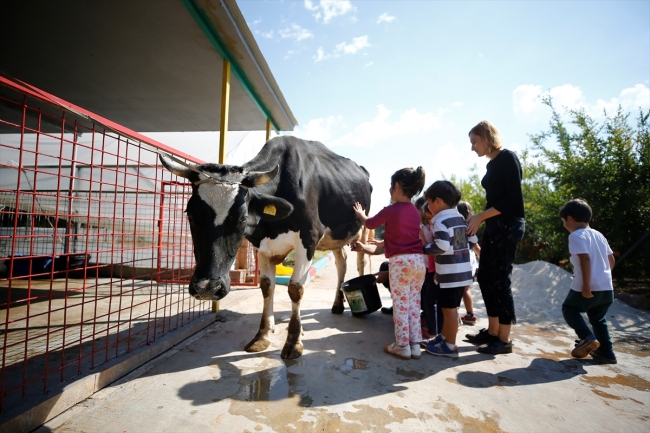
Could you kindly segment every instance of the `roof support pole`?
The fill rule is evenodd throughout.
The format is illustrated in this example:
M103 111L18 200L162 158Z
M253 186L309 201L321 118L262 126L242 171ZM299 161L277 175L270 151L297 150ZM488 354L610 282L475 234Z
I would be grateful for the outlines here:
M228 126L230 94L230 77L231 73L230 62L224 59L223 64L222 82L221 103L220 133L219 154L219 164L225 164Z
M266 121L266 140L267 142L270 138L271 128L271 121L272 120L268 119Z
M220 131L219 140L219 164L225 164L228 127L230 92L230 77L231 73L230 62L224 59L223 64L222 82L221 103ZM219 314L220 310L219 301L213 301L212 306L212 312Z

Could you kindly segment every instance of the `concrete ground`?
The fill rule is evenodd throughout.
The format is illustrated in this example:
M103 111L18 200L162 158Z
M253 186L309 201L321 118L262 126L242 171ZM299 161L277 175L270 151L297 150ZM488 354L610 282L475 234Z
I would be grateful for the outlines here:
M284 361L280 357L290 315L290 302L285 286L277 286L275 307L276 327L270 348L261 353L247 353L242 350L258 330L262 300L260 289L236 289L221 302L220 320L188 340L39 428L36 432L346 432L428 432L439 431L486 432L650 432L650 314L615 301L608 316L611 322L619 365L600 365L589 359L579 360L570 358L574 337L563 321L559 309L571 278L566 272L540 261L516 267L512 280L520 323L512 327L515 348L513 354L492 356L477 353L473 345L460 340L460 359L437 358L424 352L420 360L400 360L382 352L383 345L394 340L392 317L377 312L361 318L352 316L348 308L341 317L330 313L337 273L332 262L307 284L302 305L304 354L297 360ZM461 326L459 338L488 325L478 287L472 287L479 326ZM347 280L356 276L355 254L349 254ZM391 305L389 293L381 287L382 303ZM373 269L377 269L381 260L373 257Z

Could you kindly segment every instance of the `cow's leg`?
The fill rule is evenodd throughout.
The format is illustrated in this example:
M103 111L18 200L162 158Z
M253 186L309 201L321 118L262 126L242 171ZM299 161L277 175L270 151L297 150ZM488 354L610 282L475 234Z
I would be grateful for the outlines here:
M372 273L371 266L370 256L368 256L363 252L357 252L357 271L360 276L366 274L365 269L367 264L369 269L368 273ZM360 242L364 244L368 242L369 234L371 231L364 227L363 226L361 233ZM374 230L372 230L372 235L374 238Z
M335 258L335 263L337 270L337 284L335 298L331 311L334 314L342 314L344 310L344 300L343 293L341 289L341 285L344 280L347 268L347 261L346 263L347 256L345 250L342 248L332 250Z
M245 347L245 351L250 352L260 352L267 349L270 345L269 334L274 331L273 298L275 287L275 267L270 262L267 256L263 254L258 254L258 261L260 272L260 286L263 296L263 309L259 331L252 341Z
M287 339L281 353L281 359L294 359L300 357L303 351L303 345L301 341L302 331L300 312L300 305L304 292L304 287L311 264L311 260L307 260L307 250L300 244L295 250L295 257L294 270L288 288L289 296L292 302L292 308L290 322L289 322Z

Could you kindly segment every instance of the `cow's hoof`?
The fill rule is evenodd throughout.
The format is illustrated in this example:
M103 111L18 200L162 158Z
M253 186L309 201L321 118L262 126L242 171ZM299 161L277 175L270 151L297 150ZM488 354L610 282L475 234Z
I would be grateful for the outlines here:
M343 314L345 308L344 305L333 305L331 309L332 314Z
M265 350L269 347L271 342L269 340L263 339L254 339L245 347L245 351L248 352L260 352Z
M285 343L285 344L281 353L281 359L295 359L301 356L303 351L304 345L300 342L298 342L293 344L289 343Z

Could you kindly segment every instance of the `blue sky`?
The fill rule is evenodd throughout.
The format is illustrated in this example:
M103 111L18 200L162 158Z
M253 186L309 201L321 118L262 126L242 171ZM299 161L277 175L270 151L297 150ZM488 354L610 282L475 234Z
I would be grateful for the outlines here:
M283 1L238 0L238 4L300 126L292 134L302 138L318 140L369 169L374 188L372 214L388 203L390 175L399 168L423 166L427 173L427 184L453 174L465 178L476 163L481 176L487 161L471 153L467 133L479 120L488 119L500 129L506 147L519 152L530 145L528 135L546 130L551 111L540 104L539 95L550 92L557 107L581 108L601 120L603 109L614 110L619 104L636 114L637 107L650 108L650 1L383 1L325 0Z

